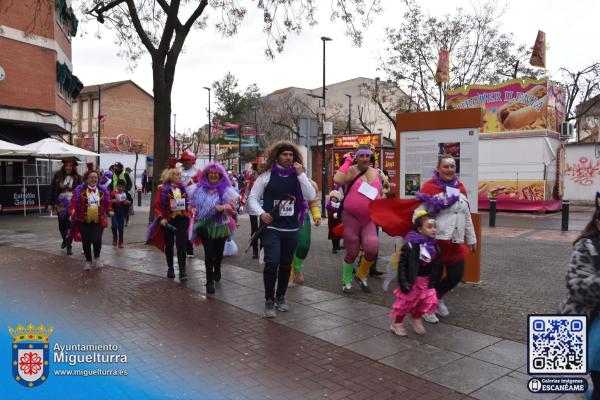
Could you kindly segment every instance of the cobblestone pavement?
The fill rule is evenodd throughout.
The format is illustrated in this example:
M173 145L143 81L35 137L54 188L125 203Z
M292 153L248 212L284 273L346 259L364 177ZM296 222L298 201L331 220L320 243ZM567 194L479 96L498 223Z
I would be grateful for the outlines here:
M374 286L375 293L368 295L343 296L337 291L341 255L330 254L324 228L314 229L313 245L305 269L308 285L291 288L288 295L294 311L278 316L276 322L329 343L360 354L370 359L480 399L513 398L529 398L525 386L525 345L518 343L524 337L525 319L520 313L553 311L563 294L562 279L570 241L575 233L546 232L527 228L508 228L484 229L484 265L490 265L482 270L483 283L479 285L464 285L458 288L448 300L453 315L443 323L429 328L426 337L411 335L409 339L400 340L389 333L388 308L364 302L378 303L387 306L392 297ZM224 270L224 279L217 291L216 298L256 315L262 312L262 283L259 274L248 270L261 270L251 259L245 266L240 260L249 260L239 255L225 260L229 264L238 264L244 268L229 266ZM60 255L55 220L33 217L28 223L10 223L16 230L8 230L4 224L0 228L0 244L28 247L31 241L36 241L38 250ZM107 263L136 272L162 277L165 272L163 256L140 242L130 243L127 249L104 248L103 253ZM204 273L201 257L190 260L190 281L185 289L157 277L159 284L171 285L174 294L186 289L203 294ZM140 211L127 234L129 238L143 237L146 216ZM53 264L63 262L80 274L82 256L77 253L72 258L60 257L51 258ZM249 225L243 216L238 239L240 247ZM175 320L179 315L180 303L175 302L169 308ZM391 241L383 235L383 251L391 250ZM132 276L136 282L140 273L116 280L128 283ZM353 385L348 398L361 398ZM189 293L188 299L205 299ZM540 236L535 240L529 239L534 233ZM513 329L523 329L516 336ZM316 290L310 287L322 287L325 291ZM370 397L378 398L379 394L370 393ZM109 235L105 235L105 243L110 241ZM242 326L248 321L241 318ZM215 323L204 319L205 324Z
M526 341L526 315L530 313L554 313L564 295L564 276L572 242L589 217L590 208L575 208L571 213L571 232L560 232L560 214L498 213L497 228L487 228L487 215L483 214L483 229L481 283L461 285L446 296L451 315L445 320L449 324L487 334L521 342ZM307 286L339 294L343 253L331 254L331 242L327 240L327 226L312 227L312 244L304 269ZM0 229L8 224L13 230L24 233L34 232L49 238L57 238L56 219L33 216L25 218L14 215L0 217ZM242 216L235 239L240 249L239 255L224 259L226 263L259 272L263 269L257 261L244 253L250 228L247 216ZM131 221L132 225L126 229L125 239L127 243L144 244L147 224L147 207L142 207ZM359 300L388 307L393 303L393 295L381 289L379 280L371 279L372 294L355 293L349 297ZM392 239L383 233L380 237L380 254L384 256L391 254L393 247ZM108 230L104 236L104 243L110 247L111 240ZM380 265L379 270L385 270L385 265ZM203 252L197 250L201 258Z
M3 304L18 302L22 318L30 318L34 308L45 302L48 307L45 317L59 331L67 326L79 328L79 340L116 344L129 356L130 375L124 379L140 379L148 389L143 398L234 399L398 399L461 399L465 396L370 359L364 356L282 325L269 322L249 312L201 295L192 289L183 287L165 279L112 267L88 272L82 271L79 260L3 245L4 255L0 260ZM48 383L59 380L66 386L69 378L53 376ZM43 389L42 385L37 392L45 399ZM2 378L3 386L13 385ZM354 380L360 373L360 382Z

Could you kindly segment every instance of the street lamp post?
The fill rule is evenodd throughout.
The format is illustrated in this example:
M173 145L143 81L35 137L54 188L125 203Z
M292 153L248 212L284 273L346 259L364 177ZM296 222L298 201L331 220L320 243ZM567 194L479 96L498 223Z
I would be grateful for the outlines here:
M211 129L212 131L211 122L211 108L210 110L211 102L211 91L210 87L204 87L208 92L208 122L209 120L208 129L208 136L209 156L209 162L211 162L212 155L211 146Z
M173 156L176 157L177 157L176 150L177 152L177 148L176 131L176 114L173 114L174 118L173 137Z
M256 158L260 157L259 156L259 146L260 148L259 140L259 136L257 122L257 108L255 105L252 110L253 110L254 114L254 128L255 132L256 150Z
M349 102L348 119L348 134L351 134L351 100L352 96L348 94L344 94L349 98Z
M326 194L328 191L327 166L326 159L326 142L324 128L326 112L326 43L327 41L331 41L332 39L328 37L322 36L321 38L323 45L323 84L322 89L323 109L322 134L322 192L321 201L322 211L322 215L325 216L326 212Z

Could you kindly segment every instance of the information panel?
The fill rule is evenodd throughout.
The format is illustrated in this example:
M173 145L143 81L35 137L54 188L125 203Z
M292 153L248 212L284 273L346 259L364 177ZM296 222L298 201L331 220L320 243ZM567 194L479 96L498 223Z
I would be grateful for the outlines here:
M457 167L457 174L460 180L466 188L472 214L478 211L477 191L478 179L478 161L479 129L470 128L430 130L418 131L405 131L400 134L400 198L413 198L420 189L422 184L433 176L433 172L437 165L438 158L442 155L451 155L455 159Z

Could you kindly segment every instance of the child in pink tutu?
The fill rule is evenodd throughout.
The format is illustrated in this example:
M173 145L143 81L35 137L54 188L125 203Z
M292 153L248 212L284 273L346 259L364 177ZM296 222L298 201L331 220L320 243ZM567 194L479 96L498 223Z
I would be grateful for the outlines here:
M408 336L402 322L407 313L412 315L412 327L416 333L422 335L426 333L421 317L424 314L432 312L436 309L438 301L435 288L441 277L442 273L440 251L435 239L436 231L435 219L424 211L419 211L414 222L415 231L411 231L406 235L404 244L400 253L398 273L398 288L393 291L396 297L390 317L394 319L390 328L397 336Z

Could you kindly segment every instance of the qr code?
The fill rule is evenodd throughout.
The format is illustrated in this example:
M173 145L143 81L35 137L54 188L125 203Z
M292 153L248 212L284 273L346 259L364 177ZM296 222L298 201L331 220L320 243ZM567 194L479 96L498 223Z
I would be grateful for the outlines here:
M528 374L587 374L587 361L586 357L587 337L586 316L558 315L528 315Z

